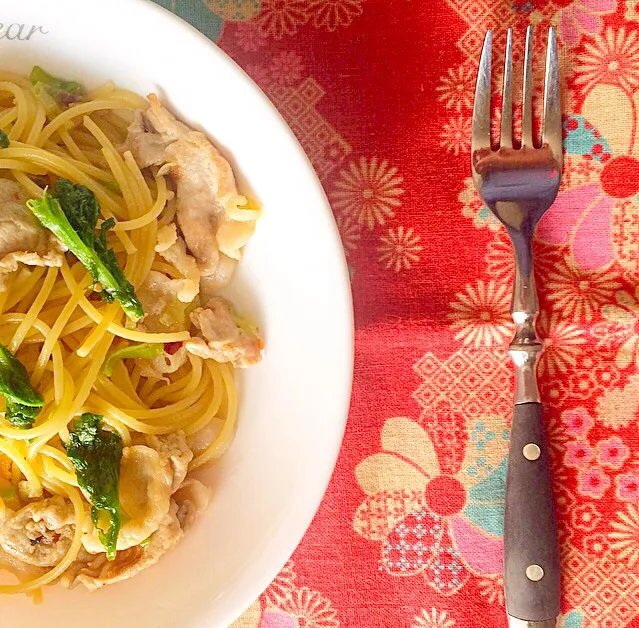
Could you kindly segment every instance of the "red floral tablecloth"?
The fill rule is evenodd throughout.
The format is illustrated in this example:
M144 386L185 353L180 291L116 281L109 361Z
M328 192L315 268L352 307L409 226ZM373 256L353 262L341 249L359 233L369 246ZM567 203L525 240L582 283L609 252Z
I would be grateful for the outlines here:
M540 369L552 448L562 547L564 628L620 628L639 625L639 346L639 115L639 1L617 0L157 0L199 27L245 68L279 108L307 151L332 202L351 269L357 331L353 403L343 447L330 488L310 530L284 570L234 628L498 628L506 625L501 570L505 457L511 408L511 369L505 350L511 331L509 304L513 267L509 244L502 229L478 199L469 176L469 144L474 81L483 34L488 27L496 28L497 49L503 44L506 27L515 27L515 59L520 61L525 25L538 24L535 52L542 61L546 26L558 27L563 70L566 162L560 197L539 226L537 248L542 310L539 327L547 342Z

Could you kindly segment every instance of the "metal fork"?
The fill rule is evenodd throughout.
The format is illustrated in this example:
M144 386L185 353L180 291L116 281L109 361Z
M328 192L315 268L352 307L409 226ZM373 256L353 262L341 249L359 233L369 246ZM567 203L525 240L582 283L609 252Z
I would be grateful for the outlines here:
M532 26L526 32L523 89L521 149L513 148L512 117L512 31L508 30L503 85L500 145L496 151L491 146L490 129L491 71L492 34L487 32L480 61L473 113L471 157L472 176L477 190L483 201L506 227L514 247L516 268L512 306L515 334L508 350L515 366L515 397L507 476L504 530L505 596L510 628L554 628L560 611L560 567L555 515L540 397L536 379L536 365L542 346L535 329L538 306L533 267L532 242L536 225L555 200L560 182L562 166L562 127L556 38L552 27L548 36L541 148L534 145L532 127Z

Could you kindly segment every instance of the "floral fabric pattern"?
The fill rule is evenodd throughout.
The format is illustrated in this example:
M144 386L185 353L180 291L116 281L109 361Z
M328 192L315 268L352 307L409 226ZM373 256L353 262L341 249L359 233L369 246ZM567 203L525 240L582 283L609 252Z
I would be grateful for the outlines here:
M514 67L521 68L525 26L534 24L535 90L541 103L546 28L556 26L560 49L565 158L560 195L538 226L535 250L541 312L537 326L546 346L538 365L554 476L563 572L562 628L621 628L639 626L639 244L639 2L628 0L446 0L424 3L359 0L155 0L191 22L226 51L249 73L284 116L318 173L334 213L349 264L356 317L356 361L352 408L341 453L325 500L293 559L232 628L506 628L501 558L504 479L512 406L512 368L506 350L511 335L510 292L514 271L512 248L504 229L478 198L469 175L469 145L475 77L484 32L494 26L494 68L500 84L507 28L514 28ZM516 109L513 126L519 131L522 119Z

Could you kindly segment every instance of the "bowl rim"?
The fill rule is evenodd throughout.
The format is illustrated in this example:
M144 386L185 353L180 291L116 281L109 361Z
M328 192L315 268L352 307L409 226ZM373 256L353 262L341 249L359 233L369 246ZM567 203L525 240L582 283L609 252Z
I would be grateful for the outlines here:
M355 323L352 292L350 286L350 275L342 246L342 284L345 288L344 313L348 325L349 333L348 353L344 358L348 363L350 376L345 388L346 404L342 411L339 423L335 421L335 439L332 446L333 452L321 484L322 488L317 494L314 507L308 510L304 517L300 517L294 533L285 549L280 550L281 558L270 570L265 570L263 578L255 580L255 585L251 594L247 591L244 604L234 612L235 616L230 619L229 624L239 618L269 585L285 565L302 541L321 505L333 474L339 455L350 411L355 359ZM341 238L329 200L310 159L296 136L281 113L260 87L237 62L218 45L187 21L151 0L133 0L138 4L167 15L174 23L175 28L185 29L211 47L222 61L232 66L242 79L251 83L259 93L263 106L269 109L279 120L282 132L286 133L296 146L299 158L305 162L307 168L312 172L315 191L323 200L324 208L333 227L333 235L341 245ZM111 4L125 5L132 0L109 0Z

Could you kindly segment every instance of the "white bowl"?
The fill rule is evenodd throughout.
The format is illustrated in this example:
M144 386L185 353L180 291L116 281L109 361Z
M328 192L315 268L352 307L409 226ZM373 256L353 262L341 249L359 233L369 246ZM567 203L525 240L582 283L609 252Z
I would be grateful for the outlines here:
M298 143L268 100L233 62L194 29L146 0L2 0L0 39L0 67L26 73L37 63L53 73L95 84L109 79L143 94L156 89L183 119L203 128L227 152L241 178L262 202L265 212L235 279L235 299L261 323L267 347L262 365L242 373L239 425L234 444L218 465L205 474L215 493L210 507L179 545L154 567L128 581L91 594L80 588L68 591L55 587L46 588L43 605L37 606L23 596L5 596L1 601L2 626L64 628L80 626L191 627L226 628L265 588L299 543L321 500L337 457L347 414L352 373L352 312L348 276L337 230L320 185Z

